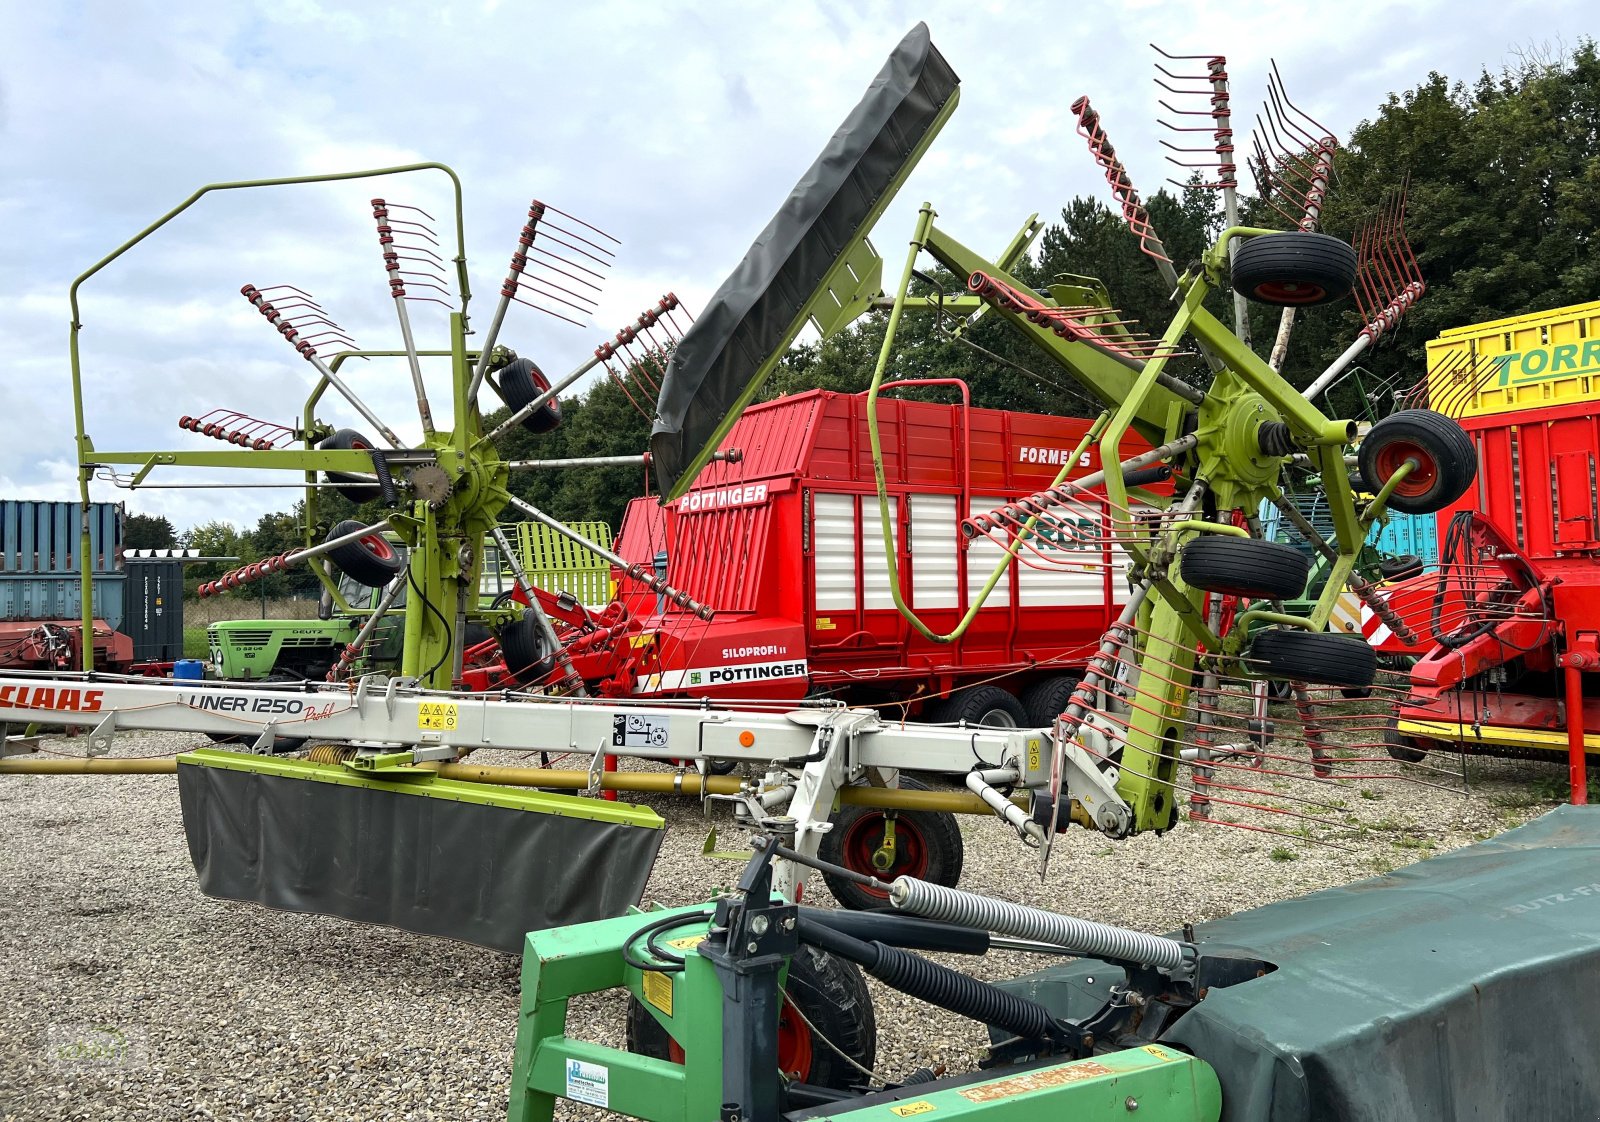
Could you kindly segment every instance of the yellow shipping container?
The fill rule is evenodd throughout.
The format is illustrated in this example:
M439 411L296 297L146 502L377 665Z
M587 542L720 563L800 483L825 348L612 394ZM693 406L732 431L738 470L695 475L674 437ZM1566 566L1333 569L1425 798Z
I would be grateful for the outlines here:
M1600 400L1600 300L1577 305L1451 329L1426 345L1430 407L1460 418L1566 404Z

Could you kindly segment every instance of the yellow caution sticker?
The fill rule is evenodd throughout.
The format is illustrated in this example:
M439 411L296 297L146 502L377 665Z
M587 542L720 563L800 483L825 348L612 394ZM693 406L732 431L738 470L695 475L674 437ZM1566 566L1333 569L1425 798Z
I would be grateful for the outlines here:
M1153 1045L1143 1046L1143 1050L1161 1060L1169 1060L1173 1058L1172 1054L1157 1046Z
M669 1017L673 1015L673 991L672 982L669 975L658 971L648 971L642 974L643 996L647 1002Z
M1105 1065L1093 1060L1082 1060L1013 1077L958 1090L957 1094L975 1103L988 1102L1031 1092L1049 1089L1085 1079L1114 1074L1113 1070Z
M1041 741L1036 738L1030 738L1027 743L1027 769L1032 772L1038 772L1042 767Z
M836 624L828 617L816 617L814 626L818 630L831 630L836 629Z
M894 1105L889 1108L891 1113L900 1117L910 1117L931 1112L937 1109L933 1103L923 1100Z
M688 950L697 946L707 938L704 934L665 941L667 945L679 950Z
M457 703L437 702L422 702L418 709L418 729L425 730L452 731L457 728L458 718L458 707Z

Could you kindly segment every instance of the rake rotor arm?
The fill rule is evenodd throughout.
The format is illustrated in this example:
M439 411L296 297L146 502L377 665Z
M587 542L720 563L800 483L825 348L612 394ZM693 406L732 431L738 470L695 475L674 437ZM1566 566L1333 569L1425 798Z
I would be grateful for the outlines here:
M999 308L995 311L1064 368L1098 400L1113 408L1123 403L1139 365L1088 343L1062 339L1046 326L1034 323L1022 316ZM1029 287L995 263L987 261L933 224L934 211L925 205L914 243L957 276L966 277L981 271L1000 282L1022 290ZM1161 444L1173 411L1187 408L1195 391L1174 379L1154 387L1141 403L1132 425L1150 444Z

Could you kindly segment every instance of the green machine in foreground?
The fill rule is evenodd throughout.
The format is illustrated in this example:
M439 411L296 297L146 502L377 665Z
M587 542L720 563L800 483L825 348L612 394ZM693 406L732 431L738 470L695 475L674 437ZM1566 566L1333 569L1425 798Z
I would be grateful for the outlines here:
M1503 835L1377 878L1186 928L1181 938L1152 936L901 877L888 887L894 913L848 913L792 905L770 894L771 846L752 858L736 891L707 906L635 915L528 935L508 1122L549 1122L557 1099L566 1098L657 1122L802 1122L813 1119L889 1122L918 1115L1024 1119L1297 1122L1326 1119L1578 1119L1600 1111L1600 892L1592 873L1600 847L1600 810L1566 806ZM834 977L863 970L886 985L988 1025L991 1045L978 1071L951 1074L851 1071L820 1086L806 1081L817 1065L788 1028L799 1005L820 1026L822 1007L780 979L819 954ZM659 1059L570 1039L563 1032L572 997L620 986L673 1043ZM918 949L973 955L1001 947L1082 957L1036 974L993 985L926 959Z

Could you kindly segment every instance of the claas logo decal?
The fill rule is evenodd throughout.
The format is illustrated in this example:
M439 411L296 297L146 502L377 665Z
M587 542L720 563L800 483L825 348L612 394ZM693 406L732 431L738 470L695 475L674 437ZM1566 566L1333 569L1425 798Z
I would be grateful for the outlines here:
M0 708L6 708L84 712L98 712L101 708L104 691L62 687L8 686L0 687Z

